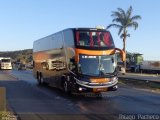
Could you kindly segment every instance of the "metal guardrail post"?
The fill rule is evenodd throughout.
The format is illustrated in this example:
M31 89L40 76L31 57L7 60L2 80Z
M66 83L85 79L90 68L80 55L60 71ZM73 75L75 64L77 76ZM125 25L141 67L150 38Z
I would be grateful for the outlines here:
M4 87L0 87L0 111L6 111L6 88Z

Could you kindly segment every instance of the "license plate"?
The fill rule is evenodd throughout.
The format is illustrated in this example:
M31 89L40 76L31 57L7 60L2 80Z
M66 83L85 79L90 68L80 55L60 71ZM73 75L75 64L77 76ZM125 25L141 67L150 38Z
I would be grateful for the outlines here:
M93 92L104 92L108 90L108 88L93 88Z

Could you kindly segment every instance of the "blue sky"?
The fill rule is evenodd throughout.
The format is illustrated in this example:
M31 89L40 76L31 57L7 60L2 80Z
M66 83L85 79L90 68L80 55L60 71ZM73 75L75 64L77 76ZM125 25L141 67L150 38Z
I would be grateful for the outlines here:
M160 60L160 54L158 53L160 50L160 17L159 13L160 9L159 4L160 6L160 0L0 0L0 39L1 43L0 46L0 51L5 51L20 50L25 49L32 48L33 44L33 41L56 32L66 28L77 27L94 27L97 25L101 25L106 26L112 22L111 11L117 10L117 8L123 8L125 11L131 4L133 8L133 15L141 15L142 19L138 21L139 25L138 29L135 32L134 29L129 29L129 33L131 34L131 37L127 38L127 44L126 49L130 52L138 52L144 54L144 59L149 59ZM110 31L112 35L115 42L116 47L122 48L122 39L117 35L118 30L114 28L111 28Z

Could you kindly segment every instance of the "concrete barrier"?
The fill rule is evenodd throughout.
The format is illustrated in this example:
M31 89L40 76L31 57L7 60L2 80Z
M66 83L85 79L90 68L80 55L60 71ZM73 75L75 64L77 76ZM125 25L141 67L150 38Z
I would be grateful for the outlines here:
M6 88L2 87L0 87L0 111L6 111Z

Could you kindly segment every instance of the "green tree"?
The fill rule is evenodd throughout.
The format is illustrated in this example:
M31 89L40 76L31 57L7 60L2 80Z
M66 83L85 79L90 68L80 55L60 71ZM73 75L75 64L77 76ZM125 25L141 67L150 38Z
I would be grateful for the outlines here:
M125 11L121 8L117 8L117 11L113 11L111 15L113 17L112 24L109 24L107 27L108 30L110 27L114 27L119 29L118 34L119 35L121 36L119 37L123 39L123 49L126 54L126 38L131 36L130 35L128 32L128 28L130 28L130 27L135 29L135 31L138 27L138 23L137 20L142 18L140 17L142 16L136 15L132 16L132 12L133 12L132 6L130 6L127 11ZM126 60L124 63L124 68L126 68Z

